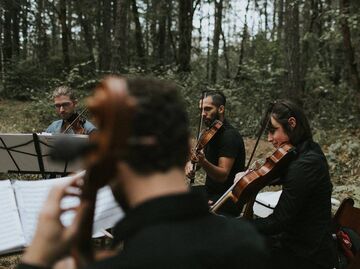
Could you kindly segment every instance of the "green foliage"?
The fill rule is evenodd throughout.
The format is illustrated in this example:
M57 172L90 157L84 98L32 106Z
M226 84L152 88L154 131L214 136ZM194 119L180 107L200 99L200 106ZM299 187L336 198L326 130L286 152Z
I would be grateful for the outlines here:
M2 90L1 95L7 98L21 100L31 100L36 91L42 88L44 82L41 75L40 76L39 69L30 61L23 61L16 64L8 64L4 78L3 92Z

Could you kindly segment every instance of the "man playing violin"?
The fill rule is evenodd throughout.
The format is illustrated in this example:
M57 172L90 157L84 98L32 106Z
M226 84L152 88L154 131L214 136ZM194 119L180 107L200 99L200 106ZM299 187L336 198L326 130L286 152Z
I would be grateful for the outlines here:
M268 141L278 148L285 144L290 144L296 147L296 156L282 173L279 181L282 186L282 194L272 214L265 218L251 220L259 232L269 237L272 268L283 269L281 268L331 269L336 267L337 257L331 233L331 196L332 188L327 161L319 145L313 141L309 123L302 109L293 102L286 100L280 100L275 102L269 115L268 132Z
M184 180L185 175L184 168L188 157L189 145L189 125L185 107L174 85L152 79L131 79L126 84L124 78L111 78L102 82L102 88L117 84L111 92L127 92L127 87L135 102L134 114L120 112L119 101L102 120L97 134L101 141L118 144L109 148L109 161L115 163L115 175L100 183L97 176L86 182L92 186L110 185L117 200L127 215L114 227L114 244L124 240L124 249L120 252L115 252L113 256L96 262L91 257L81 258L81 249L77 249L77 242L91 244L91 240L80 240L79 235L85 227L80 225L85 218L87 203L83 201L77 209L74 223L66 228L59 223L60 215L64 210L60 208L60 199L69 194L66 186L59 186L52 191L39 218L38 227L32 243L28 248L22 259L22 263L18 268L28 268L51 267L58 260L76 250L81 261L80 267L93 268L231 268L249 268L256 269L265 268L265 251L262 239L249 224L242 220L228 219L209 213L207 202L200 194L189 191L189 187ZM132 117L128 123L121 122L121 127L115 125L112 129L126 130L126 126L130 126L130 136L126 139L122 137L111 137L115 132L108 132L105 127L121 118L127 115ZM116 103L101 95L103 102ZM103 138L102 134L109 134L112 141ZM96 107L100 115L106 107ZM110 172L105 166L100 172L106 174ZM118 146L126 140L124 149ZM95 92L93 103L97 100ZM87 188L83 185L82 192ZM71 182L74 187L76 182Z
M193 158L206 172L206 179L204 187L195 187L198 189L204 188L208 199L212 201L216 201L233 183L234 178L237 173L244 170L245 164L245 149L243 140L239 132L225 119L225 111L226 99L223 93L216 91L208 91L206 97L201 101L200 99L200 107L204 124L208 127L211 127L216 120L220 120L223 124L205 147L203 151L197 152ZM186 173L188 177L193 176L194 171L193 171L191 162L188 162L186 166Z
M46 130L47 133L56 133L79 134L85 134L87 135L96 130L95 126L92 123L81 116L75 111L77 103L75 95L73 91L70 87L66 86L60 86L55 89L52 96L54 103L54 107L58 116L62 119L58 120L51 123Z

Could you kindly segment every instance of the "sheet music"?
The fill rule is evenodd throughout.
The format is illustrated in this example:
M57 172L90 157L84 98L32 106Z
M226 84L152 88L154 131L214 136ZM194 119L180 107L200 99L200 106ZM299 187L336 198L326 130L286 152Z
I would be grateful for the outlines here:
M13 187L15 191L22 227L25 237L26 245L30 244L36 228L38 217L40 212L51 188L56 184L60 184L70 180L70 177L65 177L63 178L59 178L47 180L25 181L21 181L17 180L13 182Z
M17 200L22 225L26 241L26 245L30 243L36 228L38 216L52 186L71 180L71 177L64 177L55 179L31 181L17 181L13 183ZM109 187L105 187L99 190L97 197L94 221L94 226L93 233L95 237L104 235L98 232L103 229L111 228L124 215L121 209L115 201ZM79 202L78 198L68 197L62 200L61 205L63 208L76 206ZM61 216L62 223L66 226L71 224L74 216L74 212L67 212Z
M21 225L14 194L11 184L10 180L0 181L0 210L1 214L0 223L0 254L3 254L15 251L20 249L25 245L25 240Z
M255 202L253 208L254 214L259 217L264 218L268 216L273 213L273 210L277 204L279 199L282 192L281 189L280 191L272 192L262 192L257 194Z
M106 186L98 191L97 196L96 206L94 220L93 233L93 237L99 237L104 235L100 231L104 229L112 228L118 221L124 217L124 213L115 200L110 188L110 187Z

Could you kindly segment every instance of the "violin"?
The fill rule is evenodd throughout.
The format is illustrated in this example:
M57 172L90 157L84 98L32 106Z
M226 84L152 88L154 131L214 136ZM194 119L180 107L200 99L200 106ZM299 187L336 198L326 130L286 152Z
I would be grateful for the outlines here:
M197 156L201 150L203 150L205 147L210 141L221 127L222 127L223 123L219 120L215 120L212 125L201 133L199 138L195 146L192 150L191 159L192 164L193 162L193 166L192 171L195 172L196 170L196 165L198 161ZM193 182L195 174L193 176L188 179L190 179L192 183Z
M96 196L98 189L108 184L111 180L117 176L117 171L116 167L117 161L123 158L127 153L127 146L131 128L131 122L136 106L135 99L128 94L125 80L118 77L110 76L101 81L99 85L95 88L93 96L89 98L87 102L89 111L91 112L98 127L98 131L93 136L89 137L90 143L95 144L94 150L85 157L86 167L86 171L81 188L80 203L80 208L78 214L82 228L72 250L72 255L78 268L84 267L84 265L94 259L94 255L91 242L92 236L93 222L96 200Z
M194 156L195 157L201 150L205 148L205 147L210 141L217 132L221 127L223 124L221 121L217 120L215 120L211 127L210 127L202 132L195 146L192 151ZM196 158L194 158L194 162L196 162Z
M85 112L87 110L86 108L80 113L74 113L67 121L66 119L64 126L61 128L65 130L61 133L64 133L65 134L70 132L71 129L75 134L85 134L85 130L84 125L86 121L85 117L82 116Z
M236 204L238 208L242 211L244 205L250 201L260 190L271 183L275 179L280 176L281 171L284 169L295 156L295 147L289 144L284 144L275 151L271 156L267 157L265 163L258 168L253 170L249 170L226 191L210 208L210 212L216 213L219 208L229 199Z

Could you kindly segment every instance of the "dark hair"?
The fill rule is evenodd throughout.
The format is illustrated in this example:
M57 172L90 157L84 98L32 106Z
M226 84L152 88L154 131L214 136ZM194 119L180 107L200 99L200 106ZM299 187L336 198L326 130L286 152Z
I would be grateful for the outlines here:
M128 79L129 93L135 97L138 105L133 122L129 152L125 160L136 172L143 174L149 174L153 172L160 171L165 172L172 168L176 167L183 169L187 160L189 149L189 122L187 113L182 98L181 98L175 85L171 83L149 78Z
M211 96L212 98L212 102L216 107L220 107L221 105L225 106L226 102L226 98L224 94L222 92L215 90L217 91L208 91L206 92L206 96Z
M270 116L273 116L276 121L280 123L290 140L290 143L295 146L304 141L308 139L312 139L312 135L309 123L307 118L304 112L298 105L291 101L283 99L284 100L278 100L273 103L273 106L271 111ZM288 119L293 116L296 120L296 125L294 129L291 128L288 122Z

